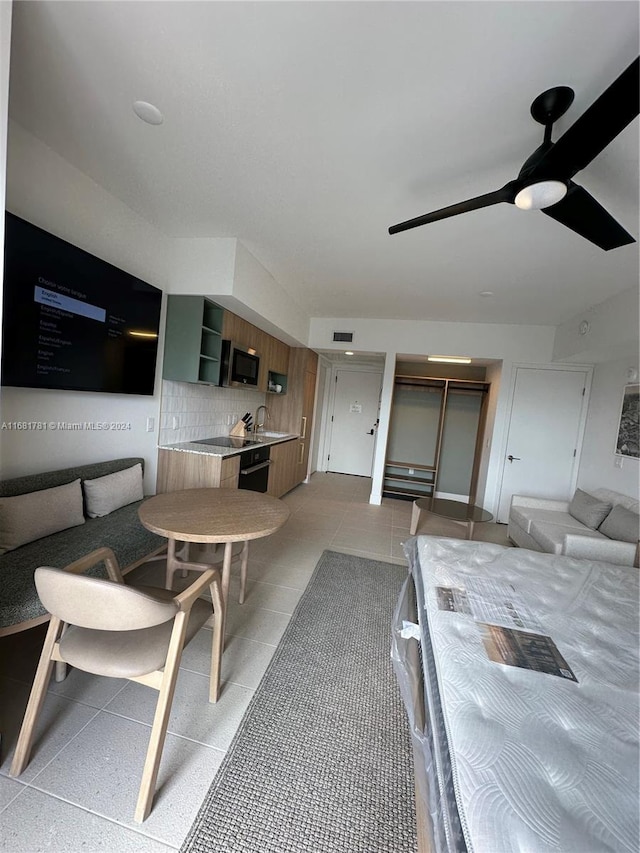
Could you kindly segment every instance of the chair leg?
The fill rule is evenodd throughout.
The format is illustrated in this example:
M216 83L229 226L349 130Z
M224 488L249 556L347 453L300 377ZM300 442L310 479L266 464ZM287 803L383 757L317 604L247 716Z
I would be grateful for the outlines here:
M63 661L55 661L55 673L54 677L56 682L59 683L65 680L67 675L67 664Z
M60 631L61 621L55 617L51 617L43 648L36 672L15 751L10 769L10 776L19 776L23 771L28 763L33 743L33 737L36 724L44 702L54 663L51 656Z
M249 540L243 542L241 554L240 581L240 586L239 603L243 604L245 599L247 575Z
M151 810L166 733L179 667L189 616L189 612L181 612L176 615L154 717L134 818L136 822L141 823L147 818Z
M210 586L214 613L214 618L212 628L212 646L210 670L209 702L214 703L218 701L221 673L221 663L224 639L223 634L224 627L223 608L223 602L220 582L217 578Z

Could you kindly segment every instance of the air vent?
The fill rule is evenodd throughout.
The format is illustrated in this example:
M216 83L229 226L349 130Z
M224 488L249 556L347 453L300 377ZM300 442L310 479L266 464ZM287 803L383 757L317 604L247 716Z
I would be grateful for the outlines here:
M350 343L353 342L353 332L342 332L334 331L333 336L333 342L346 342Z

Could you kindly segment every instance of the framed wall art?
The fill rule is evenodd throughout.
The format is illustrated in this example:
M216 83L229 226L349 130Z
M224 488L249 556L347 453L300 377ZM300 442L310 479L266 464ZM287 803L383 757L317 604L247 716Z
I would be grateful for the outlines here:
M627 384L624 388L617 438L615 454L628 457L640 458L640 384Z

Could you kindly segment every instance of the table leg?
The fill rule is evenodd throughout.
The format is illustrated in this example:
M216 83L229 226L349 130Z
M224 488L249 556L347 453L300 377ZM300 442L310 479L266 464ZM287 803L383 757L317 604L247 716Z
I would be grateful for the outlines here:
M412 512L410 530L410 534L415 535L418 527L421 511L416 502L414 502L412 508Z
M467 532L466 539L468 540L472 540L473 538L474 526L474 522L470 520L468 521L467 522Z
M165 588L171 591L173 583L173 574L180 567L180 563L176 556L176 540L170 537L168 540L166 565Z
M222 635L224 644L224 633L229 595L230 579L232 556L233 542L226 542L224 545L224 553L222 575L222 629L223 627Z

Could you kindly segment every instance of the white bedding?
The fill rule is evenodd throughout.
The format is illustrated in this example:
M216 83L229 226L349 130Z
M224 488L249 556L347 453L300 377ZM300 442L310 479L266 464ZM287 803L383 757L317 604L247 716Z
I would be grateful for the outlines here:
M412 570L424 592L424 608L418 607L421 629L429 629L449 749L456 802L467 849L479 853L637 853L639 846L638 806L639 646L638 570L488 544L424 536L416 539L418 559ZM545 633L551 637L578 681L494 662L488 656L473 616L438 609L436 587L467 588L475 577L488 579L513 586Z

